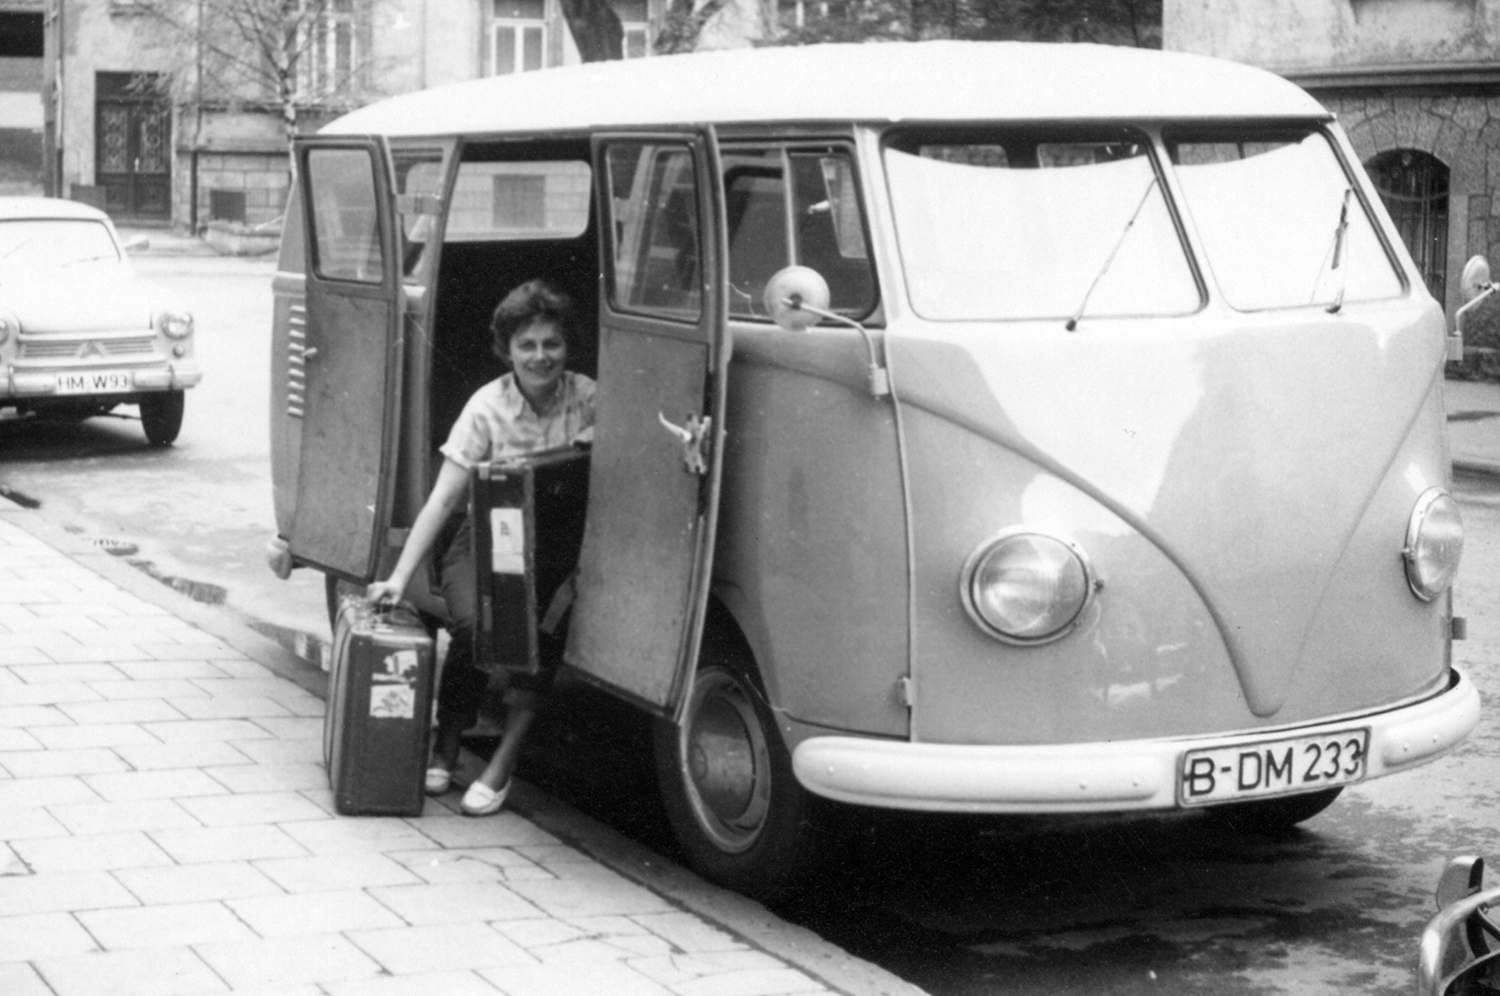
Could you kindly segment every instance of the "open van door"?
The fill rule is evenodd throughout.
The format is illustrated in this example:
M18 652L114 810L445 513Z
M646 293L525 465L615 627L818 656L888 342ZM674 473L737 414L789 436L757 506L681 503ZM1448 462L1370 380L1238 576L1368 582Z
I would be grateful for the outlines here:
M373 137L299 139L294 152L302 186L306 241L306 328L299 355L291 357L293 370L300 365L306 383L296 501L289 542L295 560L361 583L374 579L383 537L389 522L401 405L402 343L401 259L389 152L383 140Z
M565 661L588 678L659 715L673 716L681 706L697 657L706 607L718 503L727 359L723 233L717 147L713 131L708 128L597 135L593 147L603 277L595 439L591 467L588 511Z

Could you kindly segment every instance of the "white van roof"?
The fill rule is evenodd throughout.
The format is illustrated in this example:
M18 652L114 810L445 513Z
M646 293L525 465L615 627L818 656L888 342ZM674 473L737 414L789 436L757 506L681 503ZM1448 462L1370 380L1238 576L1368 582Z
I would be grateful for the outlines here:
M907 43L836 44L720 51L596 63L487 78L402 95L361 108L326 125L322 134L381 134L393 136L476 135L697 123L1133 119L1325 117L1328 112L1303 90L1268 71L1202 56L1113 46L1003 42L928 41Z

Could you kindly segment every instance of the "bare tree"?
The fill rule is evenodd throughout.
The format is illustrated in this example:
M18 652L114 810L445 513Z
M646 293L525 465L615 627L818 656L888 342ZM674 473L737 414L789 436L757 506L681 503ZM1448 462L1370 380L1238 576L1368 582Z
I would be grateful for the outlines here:
M805 44L832 41L901 40L940 38L1089 42L1160 48L1161 42L1162 0L801 0L802 23L782 24L782 32L771 44Z
M703 0L695 5L695 0L669 0L661 23L658 28L653 48L657 54L672 54L693 51L706 23L728 4L729 0Z
M623 58L623 24L607 0L561 0L561 10L583 62L590 62Z
M375 74L371 29L374 0L138 0L132 9L146 15L159 30L153 32L154 44L167 48L182 69L173 74L173 98L180 104L242 108L262 107L278 113L288 148L298 132L300 119L310 110L324 114L351 109L379 95L372 82Z

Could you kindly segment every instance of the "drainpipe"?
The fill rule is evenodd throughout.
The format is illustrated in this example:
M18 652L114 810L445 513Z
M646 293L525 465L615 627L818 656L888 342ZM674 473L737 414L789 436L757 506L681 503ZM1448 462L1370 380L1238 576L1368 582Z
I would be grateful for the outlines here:
M64 0L56 0L56 27L57 51L55 57L55 142L56 197L65 197L65 158L66 134L65 122L66 96L64 65L65 42L64 27Z
M195 127L190 159L190 233L194 236L199 235L199 170L203 128L203 92L202 88L203 68L203 28L204 0L197 0L195 31L195 90L194 95L195 117Z
M199 233L198 221L199 209L198 205L199 193L199 151L195 139L195 144L190 153L190 233L196 237Z

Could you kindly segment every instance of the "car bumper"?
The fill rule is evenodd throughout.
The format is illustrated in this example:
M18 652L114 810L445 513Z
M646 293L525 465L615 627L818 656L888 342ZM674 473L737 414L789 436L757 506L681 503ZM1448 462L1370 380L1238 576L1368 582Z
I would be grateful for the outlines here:
M129 369L131 385L129 391L112 393L144 393L172 390L183 390L197 385L202 380L202 371L194 360L178 361L158 366ZM11 367L0 382L1 397L32 398L59 397L72 398L105 397L106 393L94 394L59 394L57 383L58 373L93 372L53 369L42 371L18 370Z
M1370 732L1365 779L1375 778L1432 761L1461 742L1479 721L1479 697L1473 682L1455 667L1447 685L1434 695L1387 710L1339 717L1335 720L1239 735L1055 745L969 745L918 743L846 736L815 736L796 745L792 763L798 781L812 793L846 803L907 810L982 813L1076 813L1177 808L1181 763L1188 751L1231 748L1283 737L1313 737L1365 726Z

